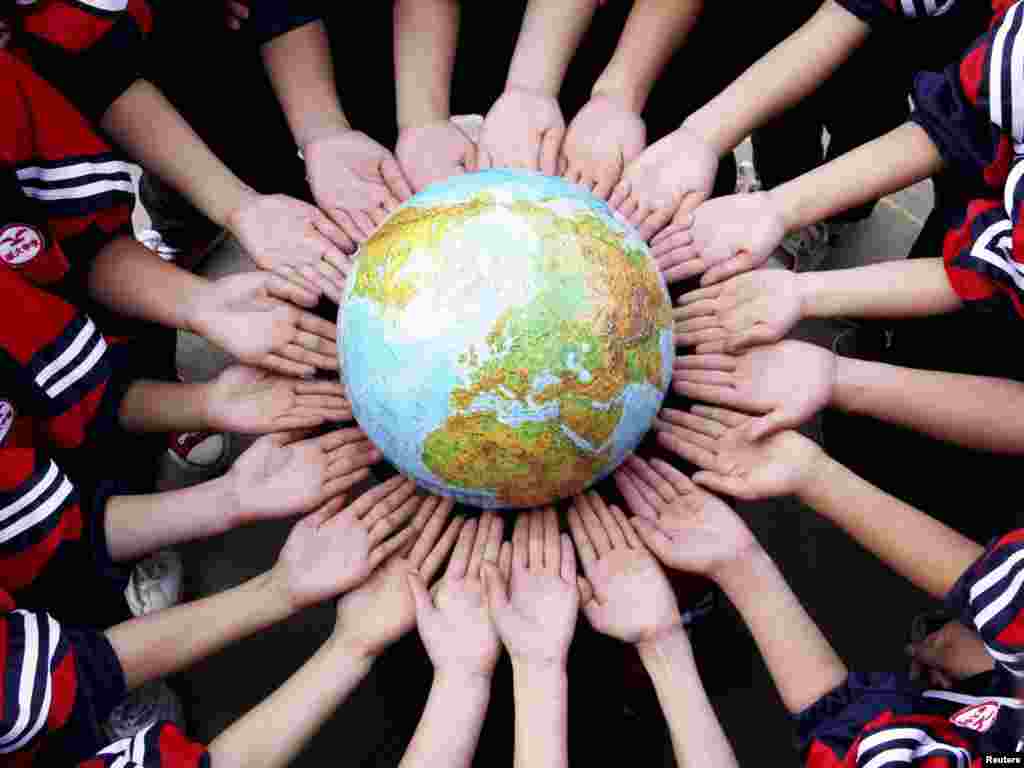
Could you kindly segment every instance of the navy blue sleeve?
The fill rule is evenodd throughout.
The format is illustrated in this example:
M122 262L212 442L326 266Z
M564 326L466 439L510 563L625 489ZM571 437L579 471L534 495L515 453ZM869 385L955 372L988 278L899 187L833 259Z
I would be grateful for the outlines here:
M317 0L248 0L250 15L248 20L243 27L257 45L261 45L292 30L321 18L322 14L322 4Z

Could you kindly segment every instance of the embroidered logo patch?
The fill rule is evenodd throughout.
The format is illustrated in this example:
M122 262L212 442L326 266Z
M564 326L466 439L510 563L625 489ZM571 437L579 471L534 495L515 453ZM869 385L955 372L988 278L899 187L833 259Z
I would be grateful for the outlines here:
M13 405L8 400L0 400L0 445L5 440L14 422L15 412Z
M31 260L43 250L44 240L39 230L30 225L14 223L6 225L0 228L0 260L11 266L21 265Z
M982 733L988 731L997 719L1000 704L988 700L987 702L963 708L950 717L950 721L955 725Z

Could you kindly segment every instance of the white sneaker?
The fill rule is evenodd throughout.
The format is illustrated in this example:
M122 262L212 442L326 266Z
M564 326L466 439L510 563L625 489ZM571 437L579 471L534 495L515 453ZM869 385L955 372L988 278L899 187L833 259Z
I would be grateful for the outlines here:
M737 179L735 192L739 194L748 194L760 191L762 189L762 185L754 165L751 161L743 161L737 164Z
M112 712L103 728L111 742L132 737L140 731L158 721L170 721L184 731L185 725L183 706L180 699L167 685L163 680L155 680L145 684L128 695Z
M226 460L228 453L228 439L226 434L207 431L171 433L169 437L168 452L178 466L187 470L214 471L220 469Z
M164 260L173 263L180 254L180 250L171 246L165 242L161 233L153 229L147 229L139 233L136 239L148 249L155 252Z
M137 564L132 573L124 594L133 616L138 617L176 605L182 600L184 570L181 558L176 551L168 549L159 551Z

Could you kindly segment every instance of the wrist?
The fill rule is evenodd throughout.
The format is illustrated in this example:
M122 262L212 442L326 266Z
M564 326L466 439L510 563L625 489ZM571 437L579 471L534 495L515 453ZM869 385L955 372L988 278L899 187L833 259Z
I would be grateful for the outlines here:
M512 656L511 660L514 684L518 686L522 685L532 689L541 685L548 686L555 685L567 679L567 659L531 659Z
M300 152L304 155L309 146L326 138L349 132L353 130L349 122L343 113L335 112L316 120L305 123L293 131L293 136Z
M690 649L690 641L685 629L681 623L666 629L648 638L638 641L635 645L641 660L648 669L658 660L668 655L670 651L680 649Z
M723 117L716 115L708 104L689 116L684 120L680 128L698 138L710 148L717 156L721 157L734 149L734 145L727 137L722 134L722 128L727 122Z
M340 625L336 625L327 643L332 655L346 658L361 664L372 665L379 653L372 649L352 635L344 630Z
M223 221L218 223L232 233L237 239L241 240L241 223L246 211L262 197L257 191L247 185L243 184L236 196L234 201L228 208Z
M189 297L184 309L181 327L184 330L207 339L211 326L209 315L209 307L213 283L208 279L196 276L201 281Z
M449 690L476 694L482 692L490 692L493 670L485 672L458 666L444 669L435 667L432 686L439 690Z
M792 209L789 198L786 193L788 184L783 184L778 187L762 192L769 201L771 206L782 225L785 233L790 233L800 228L800 224L797 220L795 212Z
M615 103L625 110L638 114L642 112L648 96L649 90L640 88L637 84L628 82L625 78L620 78L613 75L602 75L595 84L591 92L591 98L605 98Z
M760 579L766 569L775 569L774 563L771 558L761 546L756 543L742 555L733 559L715 572L712 577L734 604L733 595L740 594L745 591L757 591Z

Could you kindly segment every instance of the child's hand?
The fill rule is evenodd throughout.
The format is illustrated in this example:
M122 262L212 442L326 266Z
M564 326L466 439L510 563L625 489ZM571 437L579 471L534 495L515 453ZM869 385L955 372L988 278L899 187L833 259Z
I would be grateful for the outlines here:
M349 653L361 657L374 657L410 630L415 623L416 609L409 583L409 574L416 573L429 585L453 547L464 521L462 517L454 518L444 526L453 506L452 500L429 496L419 500L419 509L411 525L415 537L405 547L383 562L359 588L344 595L338 602L338 619L334 634L335 642L346 648Z
M383 457L358 427L335 431L319 437L304 439L305 432L282 432L260 438L236 460L227 477L235 500L234 524L242 524L263 519L281 518L310 511L343 493L368 476L368 468Z
M228 29L233 31L237 31L241 29L242 25L249 17L250 12L247 3L239 0L225 0L224 4L225 22Z
M588 187L596 197L607 199L618 182L626 166L641 153L646 145L646 126L641 116L608 96L597 94L579 111L569 126L562 149L560 165L563 169L562 174L570 181Z
M913 660L911 666L911 679L918 679L923 672L927 673L928 683L943 688L952 688L955 682L992 670L995 664L979 635L957 620L953 620L918 643L907 646L906 650Z
M486 116L479 140L477 169L500 168L513 168L536 171L549 175L557 175L559 152L565 132L565 123L557 100L546 93L514 87L506 89L493 105Z
M637 516L631 522L644 542L663 563L677 569L701 574L713 579L728 567L759 548L755 538L745 524L725 502L697 486L683 474L666 463L656 459L650 462L632 455L615 474L615 480L631 511Z
M579 600L575 556L569 536L559 533L556 513L552 507L520 514L513 531L511 573L507 590L499 570L488 564L484 565L489 607L500 637L510 654L514 665L549 667L564 669L577 618Z
M282 194L254 196L230 215L227 225L245 250L260 268L278 275L318 294L322 293L339 303L353 262L347 254L355 250L352 240L318 208L303 201Z
M621 510L614 506L609 509L598 494L592 492L578 496L568 514L569 523L586 577L580 580L582 610L596 630L629 643L649 641L681 626L681 619L675 595L660 565L645 546Z
M362 132L347 130L316 138L308 143L303 149L310 189L317 204L344 232L355 243L366 241L391 212L412 195L412 190L397 161L389 150Z
M690 243L678 243L671 232L666 230L652 240L652 255L657 259L672 259L675 263L695 262L693 275L703 272L702 285L711 285L743 272L753 270L765 263L776 247L780 244L785 233L782 219L767 193L729 195L704 202L694 212L689 229Z
M406 545L415 536L415 530L409 526L395 533L413 514L419 506L419 499L413 495L415 483L399 475L363 494L346 507L344 497L337 497L296 524L288 538L271 573L271 577L281 590L295 611L342 593L360 585L382 561Z
M659 443L704 470L693 475L693 481L714 491L744 500L752 500L798 494L815 472L815 467L824 455L813 441L794 431L780 432L758 441L752 441L748 436L750 417L720 408L694 405L690 413L664 408L655 424Z
M491 676L501 650L501 643L489 613L481 575L481 567L484 562L498 565L502 578L507 580L511 566L511 544L502 544L503 519L493 512L486 512L477 520L471 520L463 526L444 575L430 594L423 579L416 573L410 574L410 584L416 604L416 616L420 634L437 674Z
M680 128L651 145L627 166L609 201L609 205L638 228L644 240L650 239L671 222L681 224L689 220L689 214L711 194L718 165L718 155L704 140L686 128Z
M396 148L396 157L414 192L419 192L430 184L464 173L476 165L476 146L456 124L447 118L436 122L401 129Z
M739 275L723 283L695 290L679 298L680 307L674 310L676 343L683 346L695 346L698 353L734 352L758 344L767 344L781 340L803 316L803 302L799 277L790 271L781 269L759 269L750 273Z
M274 432L316 427L328 422L338 422L350 420L352 416L351 407L341 383L321 380L307 380L274 375L260 369L236 364L226 369L213 380L204 386L207 419L210 429L247 434L264 434Z
M203 286L192 299L188 312L190 329L226 351L242 362L291 376L310 376L318 369L337 370L336 325L298 307L313 308L317 302L317 293L265 272L250 272L224 277Z
M835 384L836 356L831 351L815 345L797 341L783 341L776 344L756 347L737 354L701 354L676 357L674 367L673 388L677 393L699 401L765 415L751 420L747 427L749 439L754 440L784 429L798 427L810 419L831 400Z

